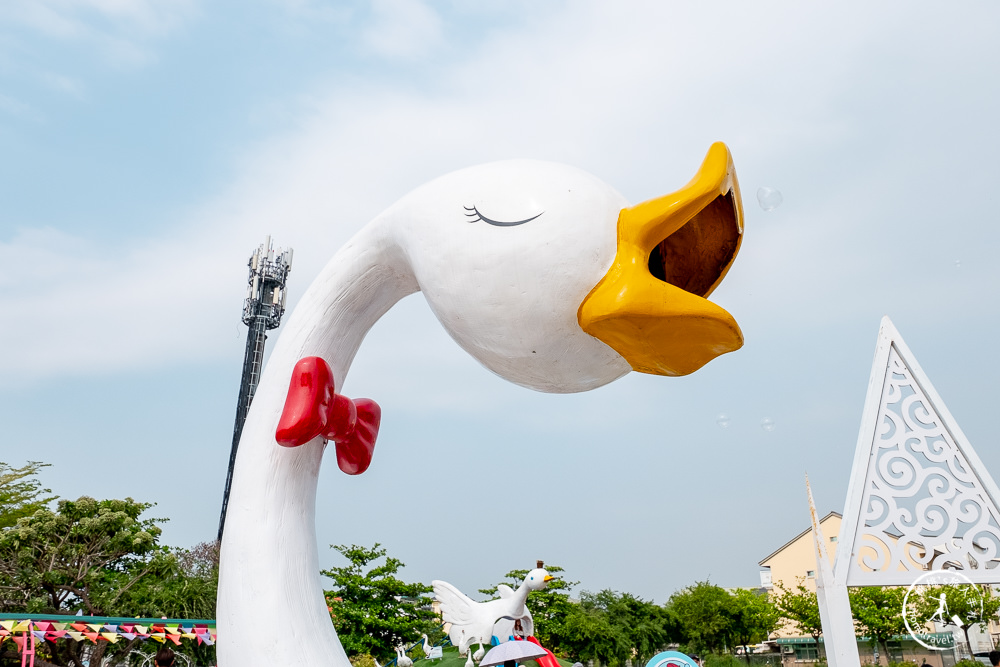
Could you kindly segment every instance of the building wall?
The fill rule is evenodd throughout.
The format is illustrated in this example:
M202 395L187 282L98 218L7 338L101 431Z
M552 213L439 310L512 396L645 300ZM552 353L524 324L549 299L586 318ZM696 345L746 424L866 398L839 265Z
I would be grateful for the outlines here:
M786 589L794 589L800 577L809 590L815 592L815 571L817 567L813 543L812 529L811 529L761 563L762 567L770 570L773 587L781 581ZM819 522L826 541L827 551L831 564L834 562L837 545L836 541L840 532L841 518L834 514L830 514Z

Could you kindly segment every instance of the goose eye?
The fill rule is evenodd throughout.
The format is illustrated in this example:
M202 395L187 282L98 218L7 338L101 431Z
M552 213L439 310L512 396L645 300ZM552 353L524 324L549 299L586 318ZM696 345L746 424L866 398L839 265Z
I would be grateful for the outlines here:
M514 221L503 221L492 219L483 215L476 206L469 207L464 205L467 222L472 223L481 221L493 226L504 227L511 227L520 225L531 221L542 215L544 211L525 219Z

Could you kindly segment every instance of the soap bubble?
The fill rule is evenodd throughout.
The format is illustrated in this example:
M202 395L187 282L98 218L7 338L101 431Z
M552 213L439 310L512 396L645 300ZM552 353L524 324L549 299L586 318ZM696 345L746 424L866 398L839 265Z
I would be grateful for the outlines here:
M724 429L728 428L729 424L730 424L730 420L729 416L723 413L718 415L716 419L716 424L720 427Z
M763 186L758 188L757 193L757 197L760 207L765 211L771 211L778 207L783 201L783 197L780 191L774 188Z
M773 420L768 417L766 417L761 420L760 424L762 429L766 432L772 432L775 430L776 426Z

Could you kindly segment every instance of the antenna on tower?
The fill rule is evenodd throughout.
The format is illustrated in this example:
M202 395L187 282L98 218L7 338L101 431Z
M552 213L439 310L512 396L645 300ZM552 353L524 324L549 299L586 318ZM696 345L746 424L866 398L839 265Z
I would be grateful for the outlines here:
M293 253L292 248L273 250L270 235L253 253L248 262L249 269L247 293L241 321L248 326L248 333L230 457L218 532L218 540L222 540L237 451L244 424L262 371L263 357L267 331L277 328L285 311L287 297L286 282L291 269Z

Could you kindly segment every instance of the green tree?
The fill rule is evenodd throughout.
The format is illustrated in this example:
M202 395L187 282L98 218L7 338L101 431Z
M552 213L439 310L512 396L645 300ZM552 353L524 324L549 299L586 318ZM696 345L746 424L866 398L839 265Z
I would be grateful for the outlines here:
M621 665L621 656L627 655L630 648L629 643L620 626L615 625L607 612L607 592L595 594L583 591L579 603L574 605L561 626L560 647L571 658L584 662L595 660L605 665Z
M970 646L968 632L973 626L978 626L986 633L990 619L995 618L1000 610L1000 598L994 597L989 586L978 586L974 584L961 584L927 587L922 587L914 590L906 601L908 610L918 622L925 622L932 619L946 626L954 626L963 630L966 646Z
M4 462L0 462L0 529L11 527L21 518L32 514L37 510L46 508L56 497L45 495L52 492L42 487L36 476L40 469L51 464L29 461L25 466L14 468Z
M199 544L191 549L172 549L167 553L157 576L144 576L133 588L128 597L126 606L131 615L143 617L158 617L163 616L176 619L215 619L219 564L219 542L212 541Z
M851 608L856 627L862 635L869 637L872 643L880 646L888 664L889 656L887 642L895 636L908 633L903 616L903 601L906 589L887 587L864 587L849 590Z
M732 638L735 644L743 647L745 659L749 665L749 645L764 642L778 625L780 620L780 612L766 593L751 589L738 589L730 595L732 600L730 608L731 623L730 630Z
M775 591L774 602L782 617L792 622L798 632L812 637L819 647L819 638L822 634L822 627L817 597L816 593L806 588L801 577L794 589L785 589L779 581Z
M610 590L604 590L598 593L582 592L579 604L573 605L563 624L561 641L567 655L576 660L586 660L595 659L604 664L618 667L631 660L632 664L643 664L665 647L668 642L676 639L676 624L666 609L628 593L620 593Z
M677 618L688 644L698 652L718 652L725 647L731 637L733 628L733 620L730 610L732 596L725 590L706 580L695 584L673 594L667 604L668 608Z
M414 641L420 634L435 629L434 614L427 606L429 600L424 596L432 590L430 586L419 583L405 583L395 575L405 565L398 559L386 556L386 550L377 543L371 548L354 545L330 545L347 559L347 565L322 571L323 575L333 580L334 587L326 592L326 598L336 630L349 657L367 653L384 663L394 656L394 646ZM381 565L374 563L382 558L386 559Z
M168 551L156 543L161 529L156 525L159 519L140 519L140 515L152 505L131 500L99 500L82 496L77 501L61 500L56 510L40 509L20 519L16 525L0 532L0 589L4 594L1 604L4 612L67 613L82 611L88 615L133 616L135 586L147 576L158 577L169 573L172 561ZM54 664L83 667L82 643L69 640L46 642L45 650ZM113 645L102 642L90 648L89 666L115 665L130 651L135 642Z
M565 569L557 565L545 566L546 571L554 577L543 590L531 592L527 597L526 606L531 614L534 625L534 636L548 649L558 653L561 644L560 635L565 618L574 610L568 592L580 582L567 581L561 574ZM505 576L505 579L492 588L478 590L484 594L491 595L493 600L498 597L497 586L505 583L515 589L522 584L529 570L525 569L510 570Z

